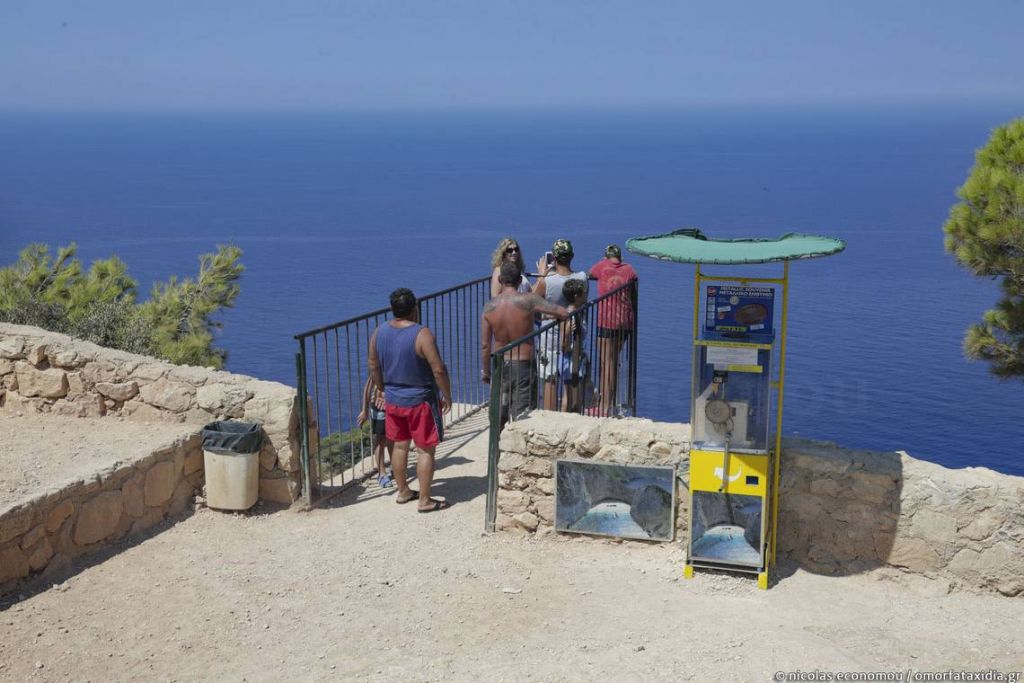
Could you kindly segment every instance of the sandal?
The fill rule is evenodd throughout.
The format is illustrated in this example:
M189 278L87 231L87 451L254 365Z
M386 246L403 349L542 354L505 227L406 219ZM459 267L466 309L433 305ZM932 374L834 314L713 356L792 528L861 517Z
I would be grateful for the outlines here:
M410 489L410 495L407 499L403 499L396 497L395 502L399 504L406 504L413 501L418 499L419 494L418 491Z
M386 488L394 486L394 482L391 476L387 474L378 476L378 486L381 488Z
M432 498L428 500L432 505L426 508L418 508L418 513L427 513L447 509L451 507L451 504L447 501L436 500Z

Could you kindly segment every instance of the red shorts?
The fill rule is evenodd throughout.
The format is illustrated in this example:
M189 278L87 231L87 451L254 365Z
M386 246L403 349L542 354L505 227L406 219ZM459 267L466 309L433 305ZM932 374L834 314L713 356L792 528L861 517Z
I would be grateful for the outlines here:
M412 440L416 446L422 449L432 448L440 442L442 437L442 425L439 411L430 402L424 402L415 406L405 407L386 404L385 410L386 414L385 424L386 438L392 441L398 442Z

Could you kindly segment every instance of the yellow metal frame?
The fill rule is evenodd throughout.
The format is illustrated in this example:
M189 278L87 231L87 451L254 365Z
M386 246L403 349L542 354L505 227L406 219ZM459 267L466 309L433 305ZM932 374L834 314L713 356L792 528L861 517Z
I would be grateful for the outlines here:
M778 372L777 379L770 384L776 391L776 418L775 445L767 457L767 467L771 480L771 485L767 487L766 507L770 507L770 525L768 533L764 570L758 574L758 587L765 590L768 586L768 571L775 563L776 557L779 487L781 459L782 421L786 356L789 271L789 261L784 261L782 278L730 277L707 275L701 272L700 263L696 264L694 287L693 344L709 346L715 345L730 346L730 342L723 342L699 339L701 312L701 287L704 282L725 282L743 285L750 283L780 284L782 291ZM734 488L730 483L727 488L728 493L748 493L754 495L763 495L762 486L750 487L740 484ZM693 490L717 490L717 482L713 489L708 489L712 482L693 481L691 476L691 497ZM740 453L733 453L730 458L746 463L745 458L767 456L750 456ZM691 473L703 468L693 468L693 458L701 458L703 451L693 451L691 455ZM771 350L772 344L742 344L742 346ZM684 577L693 578L693 566L688 563L684 569ZM718 459L721 455L715 452L714 457ZM748 465L753 466L756 461L752 461Z

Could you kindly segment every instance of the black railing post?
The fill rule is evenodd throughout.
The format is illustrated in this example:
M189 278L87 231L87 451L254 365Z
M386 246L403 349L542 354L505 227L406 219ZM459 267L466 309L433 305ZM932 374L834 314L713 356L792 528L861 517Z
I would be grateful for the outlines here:
M630 338L631 340L629 354L629 395L630 411L632 416L637 416L637 369L638 355L637 351L638 337L638 280L633 280L629 291L633 316L632 328Z
M501 393L503 365L500 354L492 354L490 359L491 371L491 379L489 409L489 426L487 491L485 521L485 532L494 532L496 523L497 507L498 462L500 457L499 446L499 441L501 429Z
M299 424L300 464L302 483L302 494L307 506L312 505L312 495L311 472L309 464L309 446L308 442L309 434L308 399L307 392L306 379L305 339L299 339L300 352L296 354L297 378L297 397L299 417Z

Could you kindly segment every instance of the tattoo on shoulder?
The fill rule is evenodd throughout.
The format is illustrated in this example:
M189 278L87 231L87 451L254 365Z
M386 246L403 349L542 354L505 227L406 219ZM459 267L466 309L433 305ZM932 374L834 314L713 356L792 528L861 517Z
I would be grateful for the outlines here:
M490 299L485 305L483 311L485 313L493 311L496 307L496 303L494 299Z
M535 302L533 301L534 295L530 294L525 294L514 297L513 304L518 308L529 311L533 310L535 306Z

